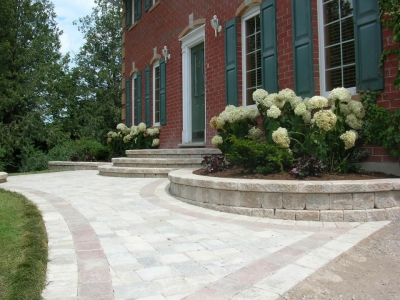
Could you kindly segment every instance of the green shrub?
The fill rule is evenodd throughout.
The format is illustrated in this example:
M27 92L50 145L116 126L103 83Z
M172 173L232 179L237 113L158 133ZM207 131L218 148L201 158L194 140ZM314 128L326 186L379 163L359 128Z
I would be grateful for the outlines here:
M269 144L266 142L257 142L252 140L238 139L234 136L230 137L231 147L226 155L229 162L238 167L242 167L246 170L255 173L267 174L283 172L292 166L293 158L288 149L282 149L273 144Z
M60 145L56 146L49 151L49 160L56 161L93 161L102 160L104 161L109 160L110 152L109 148L96 141L83 138L79 140L70 140L66 141Z
M29 147L27 147L23 148L22 152L20 155L20 161L21 163L19 168L19 172L27 172L38 171L47 170L48 168L48 155L39 149L35 148L32 146Z
M52 161L69 161L71 156L75 154L76 153L75 144L73 140L69 140L59 145L57 145L49 151L48 156L49 160Z
M6 164L5 161L6 154L6 150L0 145L0 171L5 171Z

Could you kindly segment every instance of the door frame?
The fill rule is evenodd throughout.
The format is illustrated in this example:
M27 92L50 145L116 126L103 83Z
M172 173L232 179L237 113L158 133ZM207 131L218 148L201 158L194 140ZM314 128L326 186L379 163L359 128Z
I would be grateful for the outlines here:
M192 143L192 105L191 100L192 96L191 83L192 76L191 71L191 48L201 43L204 43L204 50L205 48L205 25L202 25L192 31L180 39L182 52L182 91L183 109L182 113L183 121L182 140L182 144L187 144ZM206 87L205 89L205 109L206 107ZM206 78L206 67L204 71L204 75ZM205 138L206 136L206 127L205 129Z

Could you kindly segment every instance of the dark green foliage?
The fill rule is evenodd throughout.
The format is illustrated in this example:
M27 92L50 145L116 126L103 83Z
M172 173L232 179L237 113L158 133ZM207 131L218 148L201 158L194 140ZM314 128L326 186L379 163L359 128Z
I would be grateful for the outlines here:
M378 105L376 101L379 92L369 91L361 92L361 99L366 111L365 124L362 132L368 142L378 145L384 148L391 157L398 159L400 158L400 110L396 110L391 112L385 108Z
M109 148L94 140L85 139L75 140L76 141L70 140L65 142L55 147L49 151L48 156L49 161L98 161L108 161L110 154L110 150Z
M392 46L390 50L384 50L381 57L381 66L383 64L384 59L392 53L396 55L400 62L400 51L399 47L400 39L400 1L396 0L379 0L380 9L381 11L380 20L382 25L393 30L393 42L397 42L397 47L393 48ZM399 67L397 74L393 83L393 85L399 88L400 86L400 69Z
M224 155L220 155L216 154L214 155L204 156L201 164L202 168L206 170L209 173L225 171L229 168L231 167L231 165L226 159Z
M223 139L223 143L218 145L218 147L221 151L224 154L228 152L231 146L231 141L229 137L234 136L238 138L245 138L248 134L249 129L254 126L257 127L257 122L248 118L244 120L232 123L225 122L223 129L218 129L219 136L220 135Z
M326 164L325 166L322 161L314 157L307 156L303 156L303 157L296 159L293 165L293 169L290 172L290 174L300 178L310 177L310 176L314 177L318 177L322 174L323 174L326 168Z
M276 145L265 142L260 143L250 140L238 139L233 135L230 139L231 145L230 150L225 154L229 162L238 167L242 167L246 170L256 173L267 174L283 172L289 168L292 164L293 159L288 149L279 149Z
M48 168L48 159L47 154L40 150L41 149L31 147L27 147L22 150L22 152L20 156L20 163L19 172L27 172L36 171L47 170Z

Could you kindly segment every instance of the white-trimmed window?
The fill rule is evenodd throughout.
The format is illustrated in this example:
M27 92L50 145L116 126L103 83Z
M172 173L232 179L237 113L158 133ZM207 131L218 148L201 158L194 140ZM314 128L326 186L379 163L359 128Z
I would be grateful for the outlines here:
M261 33L260 10L258 5L250 8L242 17L241 28L242 26L242 50L243 90L243 105L251 105L255 104L252 98L252 93L257 89L262 87L262 77L261 54Z
M154 125L160 125L160 89L161 85L160 78L160 68L159 61L158 61L154 63L153 68L153 119Z
M344 87L348 89L353 93L356 93L356 62L355 47L354 28L353 7L352 0L319 0L318 13L320 60L321 94L326 96L333 89L337 87Z

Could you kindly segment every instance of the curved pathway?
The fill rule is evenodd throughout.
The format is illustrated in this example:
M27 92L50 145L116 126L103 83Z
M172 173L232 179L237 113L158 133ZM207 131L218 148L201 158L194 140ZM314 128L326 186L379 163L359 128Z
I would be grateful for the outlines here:
M43 293L44 299L145 299L149 300L176 299L276 299L317 270L389 222L351 223L329 223L267 219L224 213L193 206L180 201L167 193L168 179L98 177L97 171L73 171L8 177L8 182L1 184L0 188L9 189L23 194L38 205L43 214L49 238L48 284Z

